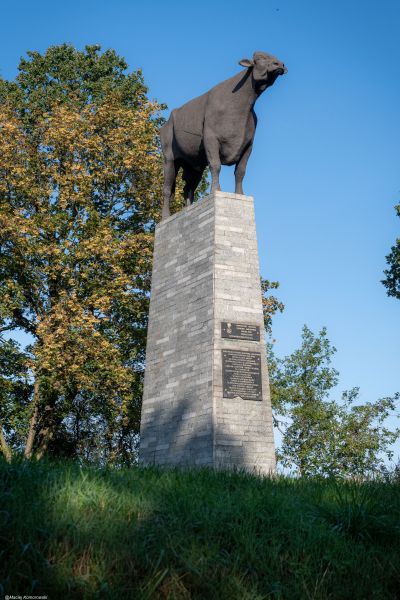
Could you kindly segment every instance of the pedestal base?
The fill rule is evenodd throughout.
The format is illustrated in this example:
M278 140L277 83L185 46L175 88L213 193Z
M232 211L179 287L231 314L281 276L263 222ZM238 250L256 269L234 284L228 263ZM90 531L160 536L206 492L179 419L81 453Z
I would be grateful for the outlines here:
M275 454L263 322L262 302L253 203L252 197L218 192L161 222L156 229L141 429L140 462L145 465L200 465L221 468L238 468L265 473L275 469Z

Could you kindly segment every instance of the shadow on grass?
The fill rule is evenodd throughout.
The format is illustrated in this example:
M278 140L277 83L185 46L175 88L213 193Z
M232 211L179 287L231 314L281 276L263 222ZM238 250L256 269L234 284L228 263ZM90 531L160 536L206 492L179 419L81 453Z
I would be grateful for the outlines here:
M165 598L244 599L281 598L396 598L398 593L400 554L398 528L400 513L398 486L378 483L361 485L289 479L264 479L242 473L213 472L206 469L180 471L142 468L121 471L85 469L69 464L15 462L10 465L0 462L0 580L5 595L46 594L50 598ZM355 529L337 525L349 522L345 507L354 506L363 502L364 515L357 529L370 532L364 538L354 534ZM377 520L383 537L368 522ZM367 497L374 497L374 509L368 510Z

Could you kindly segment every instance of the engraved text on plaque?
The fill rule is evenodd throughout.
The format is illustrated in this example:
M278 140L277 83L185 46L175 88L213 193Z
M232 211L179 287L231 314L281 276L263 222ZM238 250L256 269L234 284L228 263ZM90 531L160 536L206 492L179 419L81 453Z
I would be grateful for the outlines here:
M261 358L260 352L254 352L234 350L222 350L223 398L229 398L240 397L245 400L262 400Z

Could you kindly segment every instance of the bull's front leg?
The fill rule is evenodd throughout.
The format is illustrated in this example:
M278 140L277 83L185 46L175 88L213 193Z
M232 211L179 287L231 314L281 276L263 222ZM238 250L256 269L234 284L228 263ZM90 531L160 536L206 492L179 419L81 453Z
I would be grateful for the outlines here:
M219 142L213 134L209 134L205 133L204 138L204 145L208 163L210 169L211 177L211 193L221 190L220 186L219 177L221 168L220 151Z
M243 180L246 170L248 160L250 155L252 151L252 144L250 144L243 153L240 159L235 167L235 194L243 194L243 189L242 184Z

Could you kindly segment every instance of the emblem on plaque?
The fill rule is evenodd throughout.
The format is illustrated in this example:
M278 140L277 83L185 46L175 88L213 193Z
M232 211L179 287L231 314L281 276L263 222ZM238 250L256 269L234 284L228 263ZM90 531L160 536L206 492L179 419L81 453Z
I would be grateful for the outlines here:
M221 338L236 339L246 341L260 341L260 326L258 325L239 323L221 322Z

